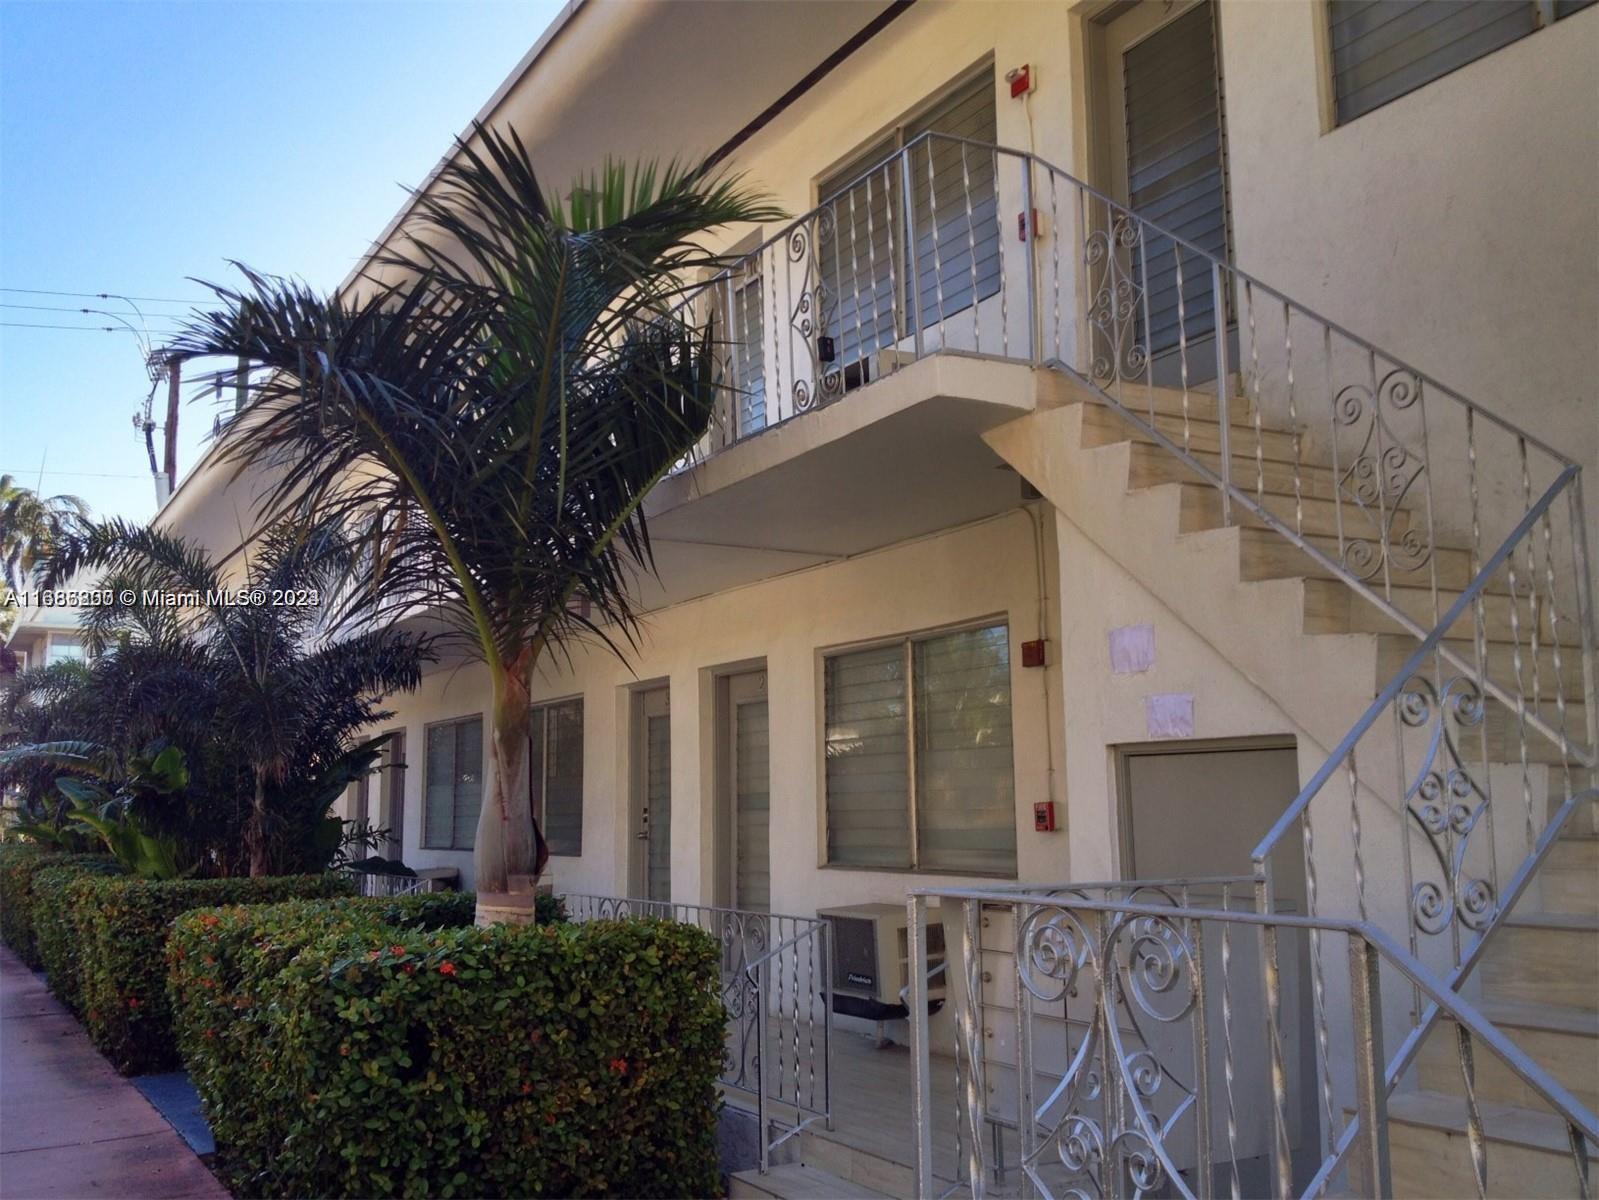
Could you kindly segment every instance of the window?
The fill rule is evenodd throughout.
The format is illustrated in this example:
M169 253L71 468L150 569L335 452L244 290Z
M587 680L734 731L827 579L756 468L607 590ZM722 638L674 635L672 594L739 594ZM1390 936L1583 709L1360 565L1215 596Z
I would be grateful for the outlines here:
M731 435L735 440L764 429L766 422L764 361L764 325L763 280L759 263L760 255L749 258L719 286L723 289L717 304L726 310L721 337L729 344L727 368L731 377L730 384L736 395Z
M579 699L537 707L532 711L530 737L530 768L532 804L551 855L576 856L582 853L583 761L583 702Z
M1328 6L1334 101L1337 123L1346 123L1595 2L1591 0L1331 0Z
M819 196L831 209L833 236L821 242L820 272L835 301L827 328L849 387L872 378L872 355L911 333L918 314L925 329L999 292L1000 248L993 154L977 146L938 137L923 143L909 155L912 199L913 252L906 247L903 198L904 174L900 160L874 171L890 156L930 130L987 146L997 141L993 71L989 69L822 181Z
M483 726L481 715L433 725L426 730L425 795L423 848L466 850L473 848L482 798Z
M85 661L86 653L82 637L72 634L50 634L46 655L47 665L68 661Z
M828 864L900 870L914 869L1015 876L1016 848L1008 628L1001 623L830 655L824 661Z

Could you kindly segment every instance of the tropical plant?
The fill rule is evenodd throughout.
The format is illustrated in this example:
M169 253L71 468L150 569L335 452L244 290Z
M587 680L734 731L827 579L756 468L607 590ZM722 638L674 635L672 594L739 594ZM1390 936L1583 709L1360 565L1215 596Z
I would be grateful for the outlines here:
M325 637L318 598L342 574L346 547L325 529L279 526L266 529L245 557L243 581L230 588L223 570L203 549L170 534L116 520L89 526L41 559L41 576L47 583L89 567L107 568L106 588L119 602L84 610L85 639L96 656L88 671L106 751L120 766L105 777L126 779L137 764L130 758L155 736L185 749L191 780L179 794L132 806L143 830L155 836L181 834L197 820L213 825L213 834L242 833L251 875L321 869L338 848L342 826L327 811L351 782L370 771L385 738L355 741L360 730L391 715L380 707L381 697L415 688L430 652L428 635L385 628L336 639ZM216 873L233 873L225 836L206 839ZM0 758L0 785L8 764L50 762L48 754L13 751Z
M624 655L637 635L634 582L654 565L641 501L705 433L719 394L714 328L682 303L686 286L726 263L696 241L713 227L774 219L782 214L734 180L679 168L606 166L560 201L544 194L521 141L480 127L417 202L398 246L379 261L385 276L335 298L247 270L244 289L214 288L224 306L195 317L173 348L185 357L220 356L258 368L248 409L232 426L225 453L240 474L253 468L265 480L262 511L331 523L364 537L359 586L343 592L339 621L372 627L423 610L437 613L471 656L486 663L492 687L492 789L474 840L478 888L504 893L518 876L537 878L547 857L529 797L527 728L533 675L546 657L589 637Z
M120 781L114 794L81 774L104 780L116 770L116 757L92 742L66 742L32 746L5 754L21 754L81 773L57 777L56 786L71 804L67 821L93 833L123 868L143 878L173 879L194 873L200 864L197 860L180 867L181 844L177 837L156 835L145 829L135 806L151 797L168 797L188 786L189 775L182 750L174 746L153 746L144 754L130 759L128 775ZM48 824L21 824L16 831L33 839L68 848L67 830Z
M33 490L21 485L11 475L0 475L0 568L4 573L4 581L14 589L20 590L38 560L88 516L88 508L80 498L70 495L41 496Z

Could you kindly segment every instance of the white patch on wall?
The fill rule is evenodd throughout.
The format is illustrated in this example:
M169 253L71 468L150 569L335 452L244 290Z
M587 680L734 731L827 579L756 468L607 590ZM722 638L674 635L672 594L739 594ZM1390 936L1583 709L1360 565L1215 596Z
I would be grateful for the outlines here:
M1154 630L1151 624L1138 624L1114 628L1109 633L1109 646L1111 667L1114 674L1143 673L1154 665Z
M1147 736L1152 739L1167 738L1185 738L1193 736L1195 727L1193 694L1185 693L1155 694L1146 696L1145 700Z

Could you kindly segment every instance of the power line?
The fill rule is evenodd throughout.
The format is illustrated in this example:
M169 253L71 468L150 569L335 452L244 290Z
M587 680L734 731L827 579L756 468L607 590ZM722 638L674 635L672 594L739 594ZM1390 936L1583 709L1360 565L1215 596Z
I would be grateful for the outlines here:
M109 300L123 299L155 303L169 303L189 305L211 302L206 299L182 299L127 295L107 292L86 293L67 291L10 287L0 287L0 292Z
M47 469L42 472L46 476L63 476L114 479L129 479L144 480L150 477L146 474L98 473L93 472ZM0 475L9 475L16 476L23 473L19 471L0 470ZM29 472L34 469L28 468Z
M12 302L0 302L0 308L22 309L38 311L68 312L77 313L91 313L101 311L84 307L47 305L23 304ZM155 313L157 317L165 316L170 319L178 316L180 314L162 313Z
M0 321L0 327L63 330L89 332L136 332L138 331L118 326L98 326L18 322ZM166 336L176 335L185 331L181 329L157 329L150 332Z

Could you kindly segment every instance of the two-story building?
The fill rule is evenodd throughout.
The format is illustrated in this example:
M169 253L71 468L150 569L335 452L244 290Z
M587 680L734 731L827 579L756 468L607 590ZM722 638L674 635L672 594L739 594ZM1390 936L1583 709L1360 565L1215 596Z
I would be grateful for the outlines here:
M1437 932L1413 894L1433 882L1464 923L1468 875L1503 893L1552 812L1580 790L1594 745L1591 535L1599 509L1577 480L1599 464L1599 7L1570 0L1457 3L914 0L753 4L589 0L570 3L477 116L518 131L551 189L610 157L711 157L774 195L795 220L727 232L723 249L743 257L695 298L728 332L729 403L700 453L657 487L647 505L659 576L642 580L644 639L628 660L580 646L540 677L531 736L535 790L557 891L786 914L903 903L908 889L1250 875L1252 851L1307 786L1320 826L1276 843L1275 904L1385 922L1425 960ZM489 687L479 667L446 661L393 706L399 738L365 805L411 867L455 867L470 886L472 838L486 785ZM1470 671L1489 714L1458 767L1509 814L1461 818L1448 841L1412 809L1416 765L1391 714L1350 742L1351 731L1463 592L1492 575L1429 648L1446 672ZM182 484L157 521L231 552L249 504L211 457ZM1307 948L1289 969L1313 1081L1313 1022L1348 1004L1342 965L1324 982ZM1589 886L1551 953L1588 967L1595 941ZM1520 1018L1538 1036L1580 1028L1590 1068L1598 1029L1564 1010ZM1301 1137L1313 1146L1336 1120L1309 1089ZM1348 1082L1324 1042L1320 1076Z

